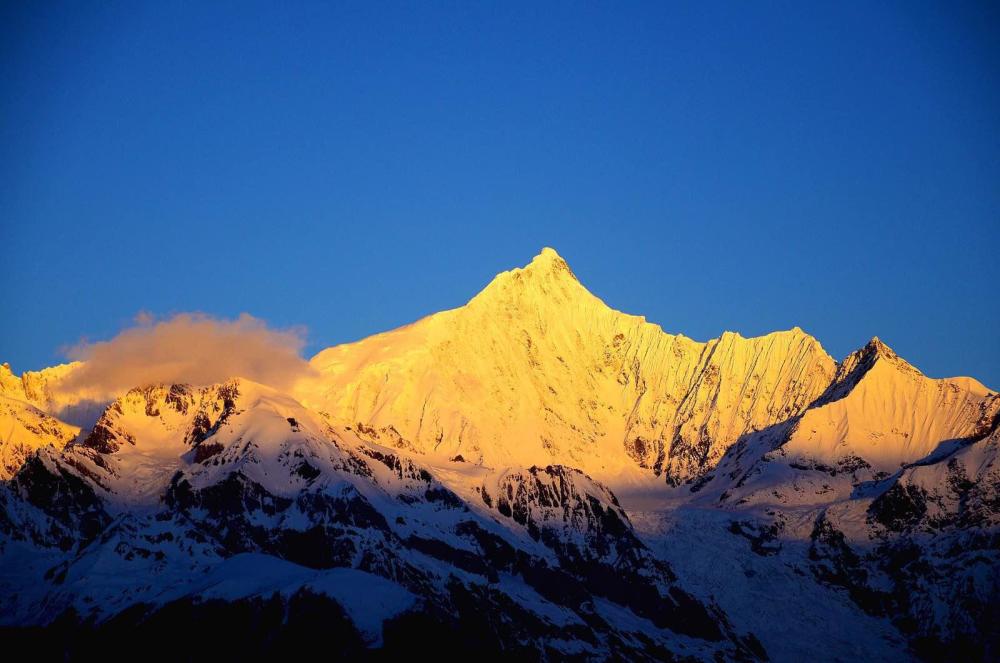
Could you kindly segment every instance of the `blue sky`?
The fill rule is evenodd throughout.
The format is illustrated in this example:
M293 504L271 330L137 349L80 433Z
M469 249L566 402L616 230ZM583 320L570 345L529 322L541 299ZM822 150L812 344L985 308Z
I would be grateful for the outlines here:
M306 325L310 353L464 303L498 271L526 263L544 245L556 247L588 288L612 305L702 341L730 329L750 336L801 325L838 358L877 335L930 376L969 374L1000 388L1000 14L995 3L481 3L4 3L0 14L0 355L18 371L53 364L68 344L111 337L143 310L161 315L190 310L233 318L244 310L277 326Z

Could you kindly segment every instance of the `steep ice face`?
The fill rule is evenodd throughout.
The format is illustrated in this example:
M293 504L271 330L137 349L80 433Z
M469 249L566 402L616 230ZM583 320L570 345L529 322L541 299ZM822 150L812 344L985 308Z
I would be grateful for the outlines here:
M674 484L705 473L738 437L798 414L827 388L837 367L816 340L798 329L749 340L732 333L704 344L666 333L643 318L613 311L582 286L563 259L547 248L526 267L502 273L464 307L436 314L403 328L319 353L311 362L324 376L303 400L342 423L360 423L375 430L392 428L406 445L427 454L462 457L489 465L529 465L565 464L610 481L621 475L657 475Z

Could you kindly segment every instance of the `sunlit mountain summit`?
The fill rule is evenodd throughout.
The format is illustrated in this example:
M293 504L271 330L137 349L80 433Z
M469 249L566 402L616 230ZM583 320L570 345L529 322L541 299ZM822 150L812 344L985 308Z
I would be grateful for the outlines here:
M839 362L799 327L750 339L730 332L702 343L614 309L589 292L556 250L545 248L526 266L501 273L462 307L427 316L410 325L316 353L295 385L278 388L236 374L213 384L142 383L100 401L66 389L86 362L17 375L0 367L0 604L6 633L60 651L86 655L103 636L143 641L198 623L221 623L241 633L239 651L307 649L301 635L322 622L342 655L397 654L427 641L456 654L522 653L530 658L590 660L936 658L949 651L980 659L1000 653L991 621L1000 595L1000 467L996 465L1000 395L971 378L930 379L876 338ZM754 604L769 597L784 604L782 623L763 619Z
M748 339L731 332L703 343L669 333L640 317L615 311L589 292L555 250L547 247L525 267L502 273L463 307L432 315L406 327L318 353L310 362L322 375L318 388L303 399L339 421L360 423L397 439L396 443L426 455L455 456L486 465L567 463L613 483L631 477L658 476L671 486L706 475L739 438L800 416L836 392L845 396L859 386L863 392L835 407L828 432L814 435L814 445L828 447L831 454L844 445L842 419L892 434L864 454L899 462L919 460L937 441L970 435L996 395L972 379L934 381L924 378L877 339L839 365L815 339L798 328ZM899 407L866 407L863 414L847 411L842 405L864 400L893 398L899 398Z

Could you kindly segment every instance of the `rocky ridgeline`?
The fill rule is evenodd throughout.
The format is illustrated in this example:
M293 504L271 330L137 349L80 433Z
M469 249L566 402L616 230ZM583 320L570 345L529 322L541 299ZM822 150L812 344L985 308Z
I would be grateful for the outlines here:
M317 571L348 569L382 578L421 600L409 613L386 615L397 628L465 629L465 648L527 652L532 656L564 655L563 646L590 657L619 656L655 660L671 655L762 656L759 646L748 634L738 635L719 609L694 598L677 585L675 576L634 534L625 514L611 492L576 470L557 466L487 476L477 485L480 503L467 503L415 460L334 427L285 396L242 380L200 390L179 386L134 390L111 405L90 435L60 452L48 449L32 459L0 491L1 555L16 556L28 549L40 563L3 587L5 613L22 625L56 623L71 633L88 624L113 631L126 624L170 623L177 611L220 615L224 622L247 610L263 612L270 594L234 603L229 613L200 599L200 580L228 560L258 553ZM149 474L147 485L129 484L126 477L162 447L178 453L174 472ZM294 611L304 602L338 614L337 601L306 588L280 601L282 609ZM94 565L117 578L108 585L93 581ZM199 459L197 449L218 444L220 451ZM349 618L340 626L362 643ZM179 596L169 594L179 584L190 588Z

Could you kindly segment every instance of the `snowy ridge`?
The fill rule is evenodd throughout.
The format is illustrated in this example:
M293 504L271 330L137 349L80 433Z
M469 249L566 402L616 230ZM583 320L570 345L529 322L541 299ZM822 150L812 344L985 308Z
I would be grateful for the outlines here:
M558 253L546 248L526 267L501 273L466 305L363 340L326 349L310 360L318 375L287 393L237 377L214 385L150 385L133 388L89 415L95 404L61 392L59 384L79 363L17 376L0 366L0 456L9 478L0 484L0 629L16 638L42 634L33 644L78 643L75 653L88 656L87 641L165 638L193 624L220 623L248 637L215 655L297 651L319 624L336 638L336 654L357 658L377 646L388 656L411 655L415 642L431 642L457 656L526 656L532 659L724 660L997 659L1000 594L1000 471L996 462L1000 396L971 378L929 379L876 338L838 364L801 328L748 339L729 332L702 344L611 308L588 292Z
M53 416L52 411L57 409L48 384L60 380L76 367L71 363L33 372L26 372L20 376L15 376L6 362L0 365L0 480L8 480L36 450L50 445L58 449L62 448L80 432L80 428Z
M341 606L363 642L379 644L383 633L350 590L333 581L365 583L345 570L377 576L387 602L379 620L417 611L443 624L470 619L458 606L475 596L480 610L513 619L508 629L490 634L500 648L517 646L553 654L563 645L598 658L613 652L657 659L659 650L701 656L716 652L752 656L753 642L735 634L719 609L696 600L676 585L674 573L638 540L612 494L577 471L554 467L498 476L480 469L467 476L465 463L453 462L453 491L409 453L365 441L350 430L333 427L289 397L243 379L199 389L178 385L135 389L111 404L90 435L59 453L49 449L24 466L0 494L1 558L19 574L1 576L6 624L45 624L70 614L100 624L139 605L150 620L168 606L198 605L220 596L242 600L278 592L289 605L306 595ZM233 568L259 568L260 577L231 590ZM555 636L568 628L587 630L561 646ZM515 499L512 505L500 498L506 485ZM306 570L344 569L339 575ZM457 492L480 497L468 503ZM484 497L486 485L498 498Z
M989 626L1000 594L1000 518L1000 477L996 461L1000 398L972 380L930 380L883 347L856 379L835 384L832 398L822 398L798 418L740 440L705 480L691 487L688 504L723 509L731 533L746 540L754 555L778 559L810 575L823 587L843 591L867 618L889 619L908 641L912 654L932 659L959 654L967 660L990 660L1000 644ZM705 517L697 510L685 512L692 521ZM702 577L701 582L718 582L718 578ZM758 634L767 645L767 633Z
M80 432L79 428L65 423L47 414L33 405L21 400L0 395L0 480L9 479L37 449L50 445L60 450Z
M547 248L526 267L502 273L464 307L433 315L406 327L320 352L311 362L323 375L302 399L339 422L393 430L415 450L450 457L457 455L492 466L566 464L611 482L621 475L664 476L671 484L705 473L740 435L772 425L802 411L827 388L837 367L818 342L798 328L749 340L731 332L704 344L666 333L643 318L615 312L586 290L556 252Z

